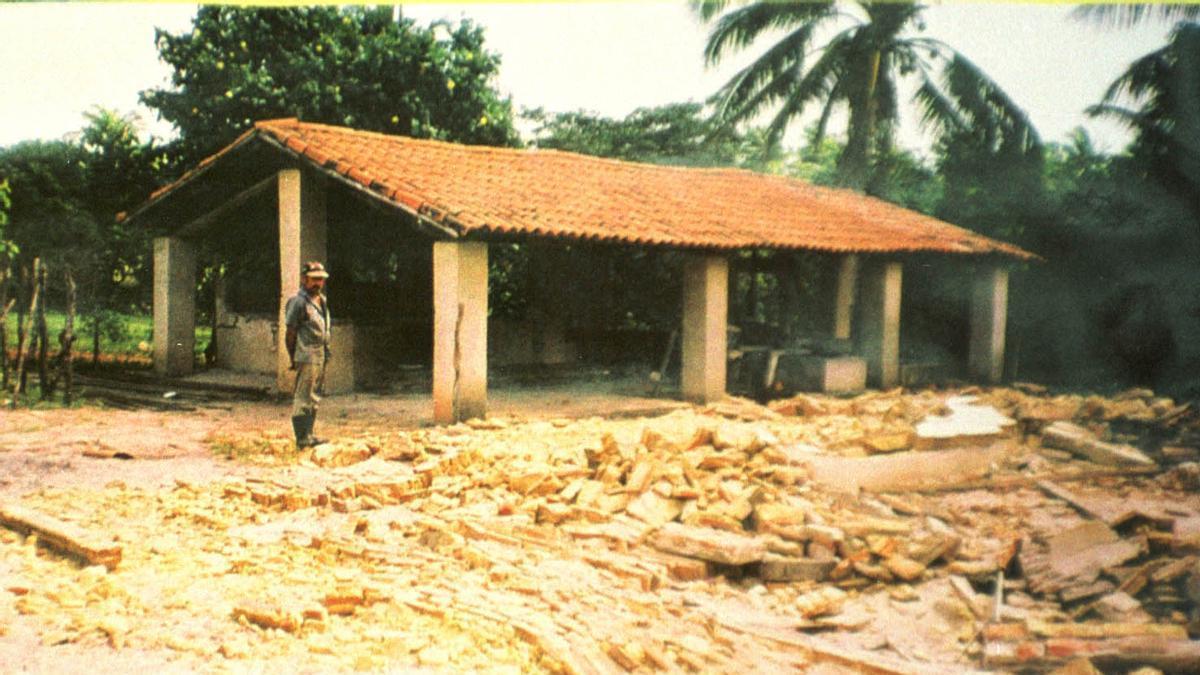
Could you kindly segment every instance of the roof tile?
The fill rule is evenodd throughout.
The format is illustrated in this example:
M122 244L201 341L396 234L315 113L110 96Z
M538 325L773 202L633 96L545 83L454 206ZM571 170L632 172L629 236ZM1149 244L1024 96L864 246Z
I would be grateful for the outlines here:
M760 247L872 253L932 252L966 254L999 254L1025 259L1037 257L1014 246L988 238L925 215L853 191L815 186L801 180L729 168L690 168L633 163L552 150L528 150L464 145L387 135L288 119L256 122L255 130L320 166L335 166L338 173L376 190L399 207L451 223L463 235L510 234L723 249ZM170 185L151 196L159 199L174 188ZM207 165L228 151L229 147L201 164Z

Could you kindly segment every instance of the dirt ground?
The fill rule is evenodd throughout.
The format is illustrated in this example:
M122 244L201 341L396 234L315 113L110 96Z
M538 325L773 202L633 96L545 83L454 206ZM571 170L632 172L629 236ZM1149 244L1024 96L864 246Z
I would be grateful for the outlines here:
M576 385L494 391L488 421L434 428L426 395L327 397L317 432L338 442L299 456L291 449L286 404L253 402L174 413L91 408L0 412L0 502L34 509L118 542L123 558L112 570L70 559L26 536L0 528L0 660L6 672L154 671L159 672L359 671L600 672L964 672L1016 662L985 659L989 584L1017 558L1090 519L1036 485L1054 479L1104 510L1103 500L1144 499L1146 514L1169 503L1171 522L1200 523L1196 493L1145 472L1126 475L1043 446L1028 424L1063 399L999 389L980 396L1017 420L1003 432L920 447L919 420L943 414L951 392L875 393L852 399L805 396L771 410L739 399L705 408ZM1034 591L1032 578L1007 581L1003 622L1034 626L1098 619L1081 602ZM1176 635L1192 618L1176 586L1139 595L1163 634ZM1063 419L1150 415L1177 418L1176 408L1144 395L1141 408L1089 408L1081 398ZM725 550L691 555L661 537L673 529L735 537ZM1160 531L1133 562L1159 571L1171 544ZM719 560L749 544L768 549L750 565ZM784 577L770 576L762 559L823 569L814 577L781 563ZM1181 581L1196 563L1181 555ZM1101 572L1119 581L1125 567Z

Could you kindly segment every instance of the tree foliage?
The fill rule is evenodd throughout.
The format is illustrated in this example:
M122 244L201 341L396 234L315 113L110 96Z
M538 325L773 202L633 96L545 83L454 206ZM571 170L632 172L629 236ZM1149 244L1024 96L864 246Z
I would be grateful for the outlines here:
M900 110L898 83L904 77L916 78L922 121L941 135L972 133L1010 136L1032 148L1041 142L1023 111L973 63L944 43L909 33L923 29L920 4L856 1L857 11L840 2L783 3L766 0L733 6L726 0L700 0L697 5L702 18L715 22L704 53L710 65L761 40L775 31L783 31L785 35L739 72L716 95L717 115L724 125L743 123L769 111L773 116L767 128L768 143L777 144L790 124L815 106L821 111L816 134L819 143L836 108L848 108L847 142L837 164L840 184L878 194L887 164L876 161L889 155ZM827 28L834 34L823 46L814 44Z
M1079 19L1106 26L1131 27L1150 21L1162 21L1171 22L1200 19L1200 5L1176 3L1107 3L1081 5L1074 10L1074 16Z
M763 130L752 129L744 133L728 128L721 129L699 103L687 102L637 109L622 119L609 118L582 111L562 113L547 113L541 108L525 112L522 116L538 125L533 134L533 143L542 148L566 150L590 155L651 163L692 166L749 166L753 168L765 168L774 157L767 153Z
M8 211L11 206L11 187L7 179L1 179L0 184L0 269L6 269L10 259L18 253L19 249L13 241L8 238L7 227L9 220Z
M6 235L21 252L21 264L27 264L32 257L40 257L55 271L71 266L83 286L83 294L88 304L125 310L149 304L149 241L146 232L117 221L117 212L134 206L155 187L158 154L150 143L139 141L133 119L99 107L86 115L87 123L75 140L27 141L0 150L0 173L11 185L11 213Z
M88 198L85 177L86 153L79 144L63 141L25 141L0 150L0 173L11 186L11 205L7 236L21 250L20 263L29 264L23 257L40 256L54 268L63 263L81 265L100 244L96 223L87 206Z
M499 56L484 49L483 29L468 21L418 26L409 18L393 22L390 7L302 7L277 9L201 6L194 20L192 31L175 35L160 30L155 33L160 58L174 69L170 87L144 91L140 99L178 129L180 137L171 150L185 167L214 151L260 119L294 116L306 121L343 125L368 130L469 143L504 145L516 142L510 102L500 97L490 83L499 66Z
M162 151L151 142L143 142L138 137L134 118L130 115L122 116L111 110L97 108L85 115L89 123L82 130L79 142L85 154L83 176L86 189L85 203L95 222L101 243L96 252L99 273L103 281L99 282L100 305L123 311L150 303L150 234L142 227L133 227L117 218L119 213L137 206L157 186L163 160Z
M1200 23L1182 22L1173 30L1168 44L1136 60L1108 89L1101 103L1088 109L1091 115L1114 118L1124 123L1136 134L1130 149L1135 165L1140 168L1142 177L1163 187L1191 210L1195 222L1200 225Z

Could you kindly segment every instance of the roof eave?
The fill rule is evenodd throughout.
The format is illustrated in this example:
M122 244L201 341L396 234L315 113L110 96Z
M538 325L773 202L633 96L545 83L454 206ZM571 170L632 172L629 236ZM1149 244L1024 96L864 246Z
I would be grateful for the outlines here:
M231 143L216 153L201 161L195 168L185 172L180 178L164 187L157 190L144 202L130 212L126 213L120 221L129 224L135 224L149 211L156 207L179 190L191 184L196 180L206 175L227 156L247 145L260 132L256 127L247 130Z

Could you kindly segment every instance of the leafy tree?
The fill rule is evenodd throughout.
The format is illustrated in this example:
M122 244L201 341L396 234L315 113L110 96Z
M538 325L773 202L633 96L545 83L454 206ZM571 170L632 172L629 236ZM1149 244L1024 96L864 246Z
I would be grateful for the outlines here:
M1120 368L1122 377L1192 397L1200 397L1200 348L1200 282L1195 269L1200 252L1200 111L1200 5L1109 5L1080 8L1075 16L1100 24L1128 27L1153 21L1175 24L1166 45L1134 61L1107 91L1102 101L1088 110L1089 114L1117 119L1134 131L1135 139L1124 154L1109 161L1110 192L1100 194L1093 227L1075 254L1092 263L1095 276L1106 280L1107 295L1097 302L1103 357Z
M18 263L27 265L34 256L41 257L54 269L64 264L83 267L100 245L99 234L94 219L86 206L87 196L85 173L86 153L80 145L64 141L26 141L0 150L0 175L9 183L11 190L11 205L6 237L19 249Z
M989 78L968 59L940 41L909 33L923 29L920 5L897 2L856 2L857 13L845 2L786 3L763 0L730 8L730 0L697 0L702 19L716 21L704 51L707 62L714 65L732 52L744 49L771 31L784 30L786 35L738 73L716 95L718 117L725 125L744 122L770 110L775 114L767 127L769 143L777 143L788 126L814 104L822 109L816 132L819 146L834 109L844 105L849 111L847 143L838 160L839 183L878 194L886 163L877 162L892 150L894 129L899 116L898 82L901 77L916 77L923 121L942 135L970 132L979 127L989 134L1009 136L1027 147L1037 147L1041 142L1022 110ZM839 29L827 43L813 49L817 34L827 27Z
M389 7L323 7L274 9L202 6L194 19L192 31L176 35L160 30L155 34L160 58L174 69L171 87L142 91L141 100L178 129L180 137L171 150L184 167L209 154L260 119L294 116L307 121L344 125L367 130L472 143L502 145L515 143L510 101L502 99L490 83L499 66L499 56L484 49L483 29L469 22L418 27L409 19L393 21Z
M638 109L622 119L603 117L583 111L549 114L540 108L522 113L525 118L540 125L535 129L533 141L538 147L565 150L591 155L652 163L694 166L710 166L749 165L753 168L763 168L765 134L760 130L752 130L744 134L728 129L720 129L699 103L687 102Z
M148 307L151 292L148 232L117 222L117 212L135 205L154 188L157 154L150 144L138 140L133 119L99 107L86 115L88 123L73 141L28 141L0 150L0 172L12 185L11 223L7 235L21 254L19 264L25 266L35 257L43 258L51 271L50 300L60 291L61 272L70 267L79 285L81 310L86 313L85 328L93 331L94 345L117 311L124 312Z
M929 162L908 150L894 149L876 159L879 179L875 184L874 194L887 201L927 214L934 214L943 199L943 179ZM839 186L837 171L838 160L846 144L828 137L817 138L815 126L808 130L806 144L801 150L789 153L784 157L779 173L802 179L817 185Z
M1021 144L991 143L973 133L960 133L944 137L936 147L938 172L944 185L944 195L935 213L941 218L996 238L1017 242L1045 216L1045 205L1043 183L1043 153L1041 148L1030 148Z
M126 310L150 304L150 241L148 231L141 227L133 228L117 219L118 213L136 206L157 186L162 152L151 143L138 139L135 118L131 115L122 116L114 111L98 107L85 115L88 123L81 132L79 141L84 153L83 177L86 188L84 202L96 225L100 246L97 251L99 304L112 309Z

